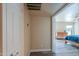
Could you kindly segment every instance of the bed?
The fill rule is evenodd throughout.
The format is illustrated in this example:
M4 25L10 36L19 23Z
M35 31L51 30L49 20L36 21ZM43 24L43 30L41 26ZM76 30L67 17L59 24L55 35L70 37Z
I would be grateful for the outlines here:
M65 39L65 43L68 43L68 41L72 44L78 47L79 47L79 35L68 35L70 36L66 36Z

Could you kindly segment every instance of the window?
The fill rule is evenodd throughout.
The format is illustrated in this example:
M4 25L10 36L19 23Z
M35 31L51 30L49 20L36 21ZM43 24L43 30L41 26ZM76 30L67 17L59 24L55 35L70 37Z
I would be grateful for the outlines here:
M65 29L65 32L69 33L68 34L68 35L72 35L72 25L67 25Z

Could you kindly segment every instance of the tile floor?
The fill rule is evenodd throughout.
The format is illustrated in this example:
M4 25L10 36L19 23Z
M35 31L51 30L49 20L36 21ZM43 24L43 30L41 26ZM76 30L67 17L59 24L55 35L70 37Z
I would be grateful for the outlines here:
M56 47L55 54L50 51L38 52L33 52L29 55L34 56L79 56L79 48L74 47L70 44L64 44L64 40L56 40Z

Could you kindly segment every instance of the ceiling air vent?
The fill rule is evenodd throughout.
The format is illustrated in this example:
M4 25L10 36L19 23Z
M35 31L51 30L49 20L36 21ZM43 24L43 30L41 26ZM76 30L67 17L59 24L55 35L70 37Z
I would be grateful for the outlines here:
M41 3L27 3L28 10L40 10L41 8Z

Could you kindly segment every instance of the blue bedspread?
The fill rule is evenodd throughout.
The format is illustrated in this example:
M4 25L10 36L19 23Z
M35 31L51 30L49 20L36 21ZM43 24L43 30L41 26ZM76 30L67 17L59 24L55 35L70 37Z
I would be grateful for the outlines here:
M70 36L66 36L65 39L66 40L68 40L79 43L79 35L68 35Z

